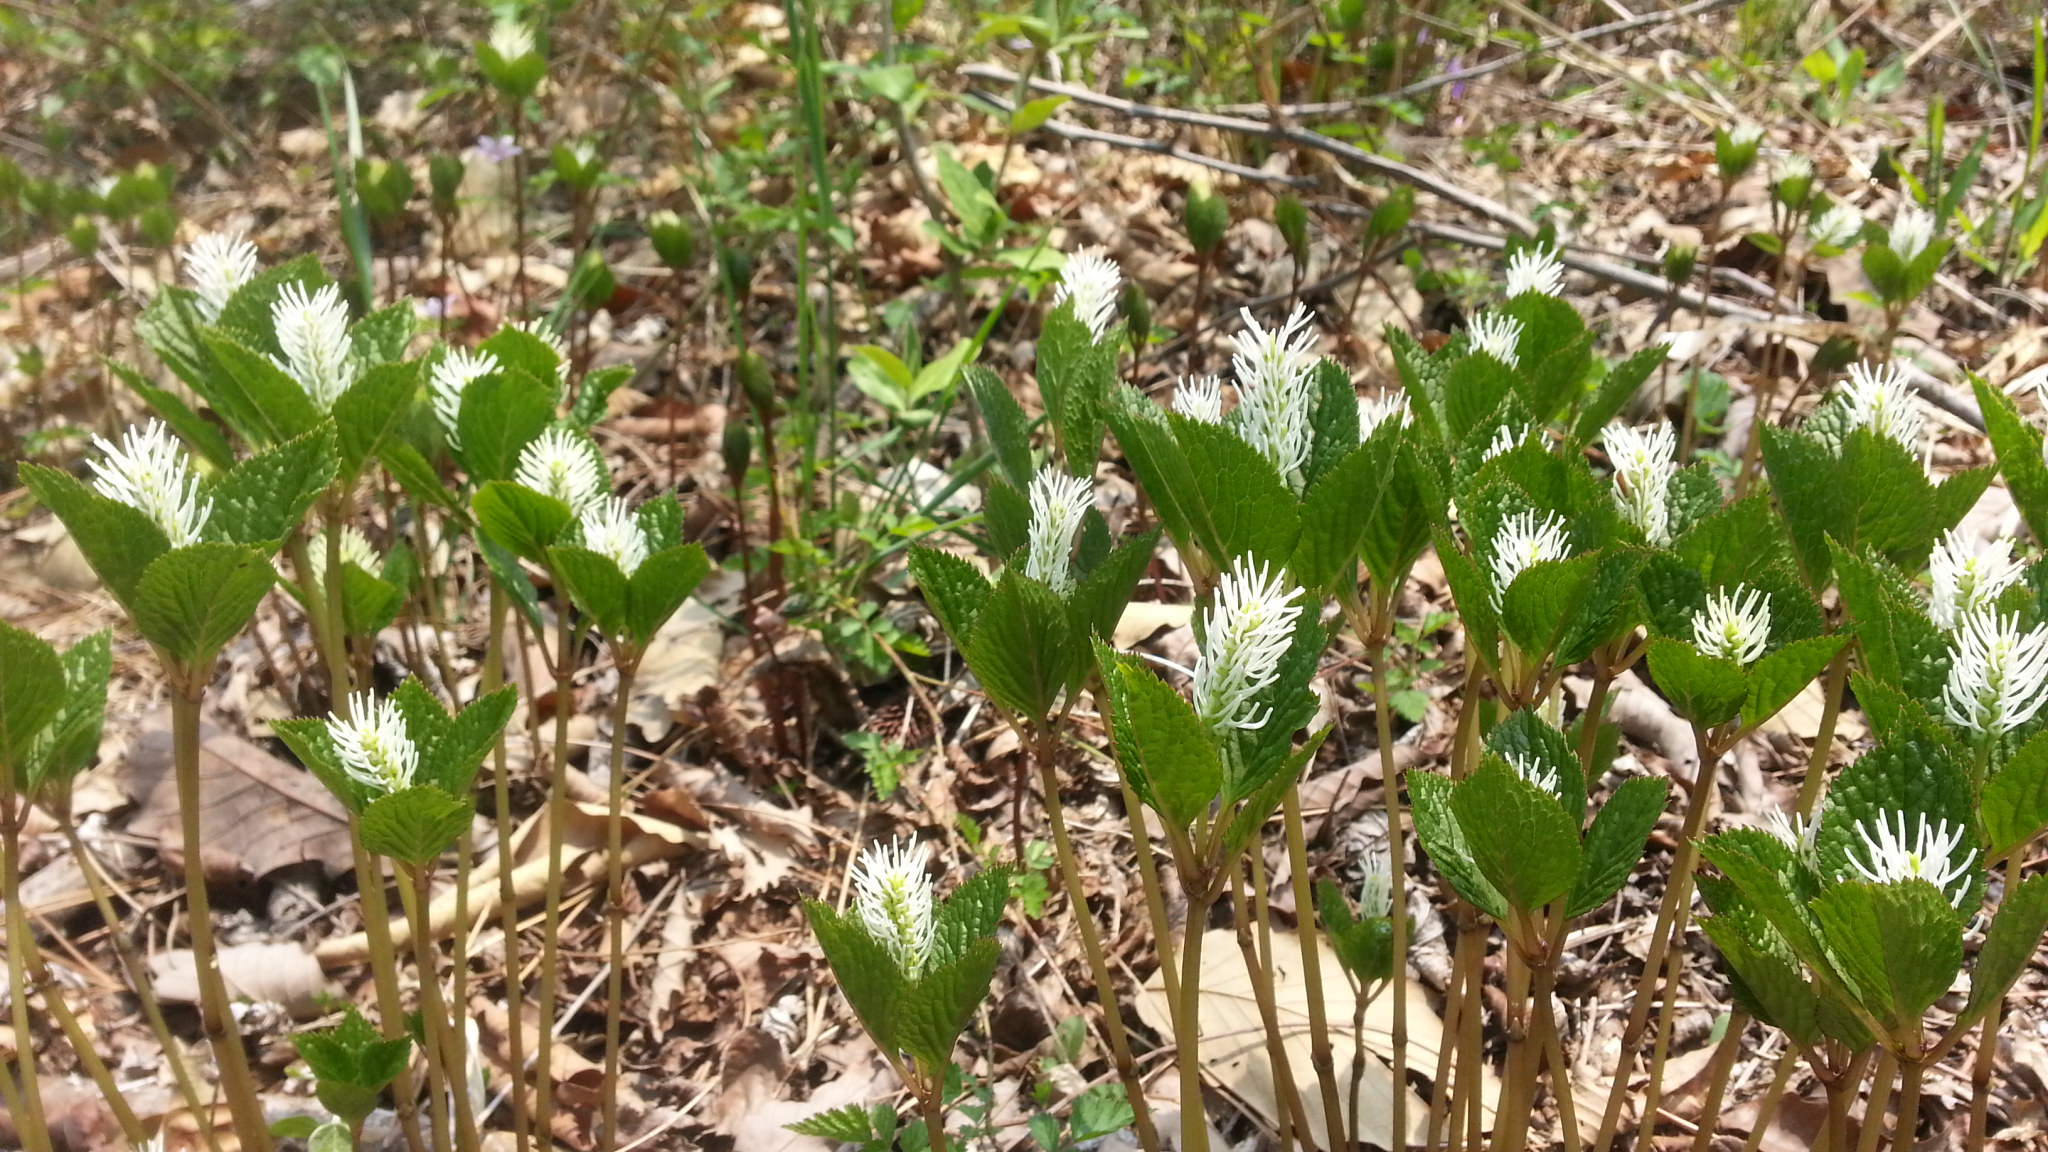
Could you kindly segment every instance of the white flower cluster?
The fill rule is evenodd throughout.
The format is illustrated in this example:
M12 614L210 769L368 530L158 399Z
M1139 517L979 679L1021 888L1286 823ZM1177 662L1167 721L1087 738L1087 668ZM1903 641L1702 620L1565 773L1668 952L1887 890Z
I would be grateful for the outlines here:
M104 458L88 462L95 476L93 487L100 495L142 511L161 529L172 548L196 544L213 508L212 501L199 499L200 485L178 441L162 422L152 419L139 430L130 426L117 445L95 435L92 442Z
M1362 860L1363 877L1359 897L1360 915L1365 918L1386 918L1392 914L1392 879L1388 856L1383 852L1369 852Z
M1695 614L1693 624L1696 647L1706 655L1735 662L1746 666L1762 656L1768 644L1771 626L1770 598L1763 592L1738 585L1732 593L1719 590L1710 595L1705 609Z
M508 6L499 10L493 25L488 42L493 51L506 63L512 63L536 51L536 41L532 29L518 18L516 9Z
M340 559L345 563L352 563L371 574L377 574L382 566L382 560L365 534L354 525L344 525L339 538ZM325 565L327 538L325 529L313 531L308 540L308 554L317 565Z
M1487 354L1511 368L1519 368L1518 347L1523 328L1521 321L1501 313L1488 312L1471 318L1468 322L1467 333L1472 351Z
M1270 707L1261 714L1255 698L1278 679L1278 666L1291 644L1295 627L1303 609L1298 590L1287 587L1284 573L1241 557L1218 584L1212 605L1205 614L1203 645L1194 669L1192 694L1195 711L1211 728L1259 729L1272 717Z
M463 393L472 382L499 370L500 365L491 353L451 346L430 374L429 389L433 409L446 434L449 444L460 449L458 421Z
M1902 262L1910 263L1925 250L1933 240L1937 222L1932 214L1909 202L1902 202L1896 212L1888 236L1888 246Z
M1856 830L1866 850L1867 862L1849 853L1847 862L1857 875L1872 883L1892 883L1920 879L1931 883L1957 906L1969 892L1970 868L1978 853L1974 846L1957 856L1957 849L1962 847L1966 829L1959 825L1952 828L1946 819L1931 824L1923 814L1913 814L1913 830L1908 832L1907 813L1878 811L1874 821L1858 825Z
M345 773L363 785L387 793L411 787L418 769L418 749L407 732L402 715L389 699L380 699L366 692L349 696L349 716L331 715L327 726Z
M1968 615L1992 608L2001 594L2020 579L2025 568L2011 556L2012 540L2002 538L1974 545L1957 529L1951 529L1933 550L1928 561L1931 585L1928 603L1929 615L1935 625L1945 631L1954 631Z
M1517 251L1507 260L1505 296L1510 300L1529 291L1554 298L1562 292L1564 269L1554 249L1546 246L1538 246Z
M1951 666L1944 692L1944 711L1951 722L1983 736L2006 732L2031 719L2048 699L2048 624L2021 633L2017 614L2002 618L1986 611L1964 615L1957 626L1950 647Z
M893 839L888 843L875 842L864 852L856 866L854 878L856 912L870 936L883 945L906 977L916 978L930 957L936 940L935 892L929 876L930 849L920 841L902 842Z
M1855 207L1845 202L1837 201L1826 211L1815 217L1809 226L1809 234L1816 243L1845 250L1860 234L1864 225L1864 217Z
M309 294L301 283L286 283L271 310L276 341L284 356L272 362L294 379L321 412L330 409L338 397L354 382L359 369L350 344L348 310L336 285L328 284Z
M514 478L521 485L564 502L578 514L610 493L608 477L591 447L583 440L563 428L550 428L526 446L520 455Z
M1782 843L1800 859L1810 864L1815 858L1819 818L1808 819L1795 813L1788 813L1772 807L1763 814L1763 829Z
M1173 410L1179 415L1207 424L1220 424L1223 419L1223 401L1220 378L1213 374L1196 377L1182 377L1178 380L1173 400Z
M1372 436L1387 420L1396 419L1403 429L1412 423L1412 413L1407 393L1395 390L1375 398L1360 397L1357 401L1360 443Z
M1072 300L1075 316L1088 327L1095 341L1103 340L1114 320L1122 283L1120 268L1101 247L1088 247L1068 257L1053 296L1055 306Z
M1872 365L1860 361L1849 366L1850 381L1841 387L1851 429L1867 427L1879 435L1890 438L1911 452L1918 452L1924 428L1924 423L1904 372L1895 364Z
M1502 524L1492 540L1491 570L1496 598L1504 596L1515 580L1525 570L1535 564L1565 559L1570 550L1565 521L1554 512L1539 519L1534 511L1526 511L1509 517Z
M1540 789L1555 795L1558 791L1560 779L1557 769L1542 764L1532 756L1522 753L1509 753L1504 758L1511 769L1523 780Z
M1314 395L1313 350L1316 340L1307 309L1298 303L1286 321L1276 330L1265 329L1247 308L1240 311L1246 328L1233 335L1233 371L1239 396L1238 431L1245 441L1271 461L1283 479L1298 491L1303 481L1302 470L1311 445Z
M1093 484L1090 478L1069 475L1055 466L1047 465L1037 474L1029 488L1030 519L1026 557L1025 574L1048 585L1055 593L1064 596L1073 591L1072 556L1074 540L1094 502Z
M585 547L614 561L624 575L631 577L647 556L649 549L647 539L633 511L623 498L611 497L592 502L579 512L579 524Z
M199 237L184 252L184 265L187 277L197 297L201 314L209 322L217 320L233 293L253 279L257 271L258 255L256 248L240 232L215 232Z
M1652 546L1665 546L1671 540L1667 485L1677 471L1677 442L1669 424L1659 424L1642 429L1617 424L1607 427L1602 440L1615 471L1617 503L1624 519L1643 533Z

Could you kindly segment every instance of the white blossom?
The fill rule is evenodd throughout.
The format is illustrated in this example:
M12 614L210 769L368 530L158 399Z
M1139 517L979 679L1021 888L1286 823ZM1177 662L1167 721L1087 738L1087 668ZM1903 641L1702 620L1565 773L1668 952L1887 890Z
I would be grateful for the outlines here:
M1895 364L1871 365L1865 361L1849 365L1850 380L1841 387L1851 428L1866 427L1912 451L1918 451L1924 425L1904 372Z
M212 501L199 499L200 486L178 441L162 422L152 419L140 429L130 426L117 445L95 435L92 442L105 458L88 462L95 475L93 487L100 495L142 511L161 529L172 548L196 543L212 512Z
M351 563L373 575L382 569L382 560L365 534L354 525L344 525L339 538L339 558L345 563ZM316 565L325 566L327 539L324 528L310 534L308 541L308 555Z
M1534 511L1525 511L1509 517L1501 525L1492 542L1491 572L1497 596L1503 596L1521 573L1535 564L1565 559L1569 553L1569 542L1565 532L1566 522L1555 513L1546 514L1540 521Z
M593 502L579 513L579 523L585 547L614 561L622 573L630 577L647 557L649 548L647 539L635 515L624 499L613 497Z
M349 697L349 718L333 715L328 722L329 732L345 773L358 782L385 793L411 787L418 767L418 749L407 732L402 715L389 699L380 699L369 693L355 693Z
M935 893L928 875L931 854L927 845L917 841L901 842L893 839L886 844L877 841L864 852L855 868L855 910L870 936L883 945L906 977L917 977L930 957L936 940Z
M1772 807L1763 814L1763 829L1790 849L1797 858L1811 863L1815 858L1817 835L1820 822L1818 818L1811 819Z
M489 37L489 45L502 61L509 63L516 61L536 51L536 42L532 29L518 18L516 11L508 6L499 10Z
M1103 339L1114 320L1122 283L1121 270L1101 247L1088 247L1068 256L1053 297L1055 306L1072 300L1075 317L1087 326L1096 341Z
M588 443L562 428L550 428L526 446L520 456L514 478L519 483L533 490L560 500L579 513L609 493L608 477Z
M429 388L433 409L447 436L450 445L460 449L458 423L462 397L469 384L482 377L498 371L500 366L491 353L452 346L435 366L430 376Z
M1489 461L1514 450L1527 438L1531 429L1528 424L1514 425L1508 424L1499 427L1482 456L1482 462Z
M240 232L213 232L200 237L187 247L184 254L184 265L187 278L198 299L199 310L208 322L216 320L233 294L257 275L258 251Z
M1073 544L1087 513L1095 505L1092 478L1071 475L1050 464L1041 469L1029 487L1030 518L1025 574L1048 585L1057 594L1066 596L1075 585L1071 569Z
M1928 605L1931 619L1942 630L1953 630L1965 616L1990 608L2004 591L2022 578L2023 566L2011 557L2012 540L2005 537L1972 545L1958 529L1951 529L1931 553L1929 563L1931 587Z
M1771 625L1770 598L1766 593L1739 585L1731 592L1717 590L1709 596L1706 608L1693 616L1694 644L1706 655L1748 665L1762 656L1768 644Z
M2002 618L1988 611L1965 615L1957 626L1950 647L1951 666L1944 693L1944 709L1949 721L1979 734L1994 734L2011 730L2033 717L2044 703L2044 683L2048 683L2048 625L2040 625L2022 634L2017 614Z
M1195 377L1179 377L1173 399L1173 410L1179 415L1208 424L1220 424L1223 418L1221 380L1215 374Z
M1617 502L1624 519L1643 533L1651 544L1661 546L1670 543L1670 523L1667 497L1669 480L1677 473L1677 442L1670 425L1661 423L1640 429L1617 424L1609 426L1603 433L1603 443L1615 472Z
M1284 480L1298 490L1312 438L1311 420L1314 400L1312 352L1317 339L1307 309L1299 303L1278 330L1265 330L1248 308L1240 311L1246 328L1233 335L1233 367L1239 398L1239 434L1271 462Z
M1392 879L1388 856L1383 852L1370 852L1361 860L1363 875L1359 898L1360 915L1364 918L1386 918L1392 914Z
M1412 424L1412 414L1407 393L1399 391L1393 391L1374 398L1360 397L1357 402L1360 441L1363 442L1375 433L1383 423L1390 419L1398 419L1399 426L1404 428Z
M1213 728L1261 729L1271 718L1272 708L1261 711L1254 698L1277 680L1279 663L1291 645L1295 626L1303 610L1298 590L1287 587L1284 572L1240 558L1218 584L1212 605L1204 615L1204 638L1193 673L1193 703L1198 716Z
M1890 812L1880 809L1873 820L1857 825L1856 831L1864 846L1867 860L1848 852L1847 861L1856 874L1869 882L1882 884L1922 879L1936 886L1953 905L1959 905L1970 889L1970 868L1978 853L1974 846L1958 855L1957 849L1963 847L1966 828L1943 819L1931 825L1924 814L1912 814L1913 830L1908 832L1908 814L1902 811ZM1896 817L1896 827L1888 818Z
M1763 128L1758 124L1751 122L1746 122L1738 125L1728 131L1728 136L1731 142L1739 146L1745 147L1759 142L1763 136Z
M1520 778L1536 787L1553 794L1558 792L1560 778L1557 769L1543 764L1530 755L1518 752L1506 754L1504 758L1509 766Z
M1793 152L1779 158L1775 162L1771 181L1774 185L1792 181L1812 179L1814 168L1811 158L1803 153Z
M1523 249L1510 256L1506 265L1506 297L1512 299L1524 293L1533 291L1546 296L1558 297L1562 291L1564 268L1554 249L1544 246Z
M1909 263L1926 249L1934 237L1937 222L1932 214L1909 202L1902 202L1895 213L1888 237L1888 246L1901 261Z
M357 367L348 335L348 310L337 286L330 284L309 295L301 283L285 283L272 309L273 329L284 359L271 358L276 365L292 377L320 410L326 411L355 380Z
M1815 242L1844 250L1858 238L1864 225L1864 217L1860 211L1848 203L1838 201L1811 222L1808 231Z
M1472 351L1485 353L1512 368L1519 367L1517 349L1523 326L1519 320L1501 313L1489 312L1471 318L1468 323L1467 333Z

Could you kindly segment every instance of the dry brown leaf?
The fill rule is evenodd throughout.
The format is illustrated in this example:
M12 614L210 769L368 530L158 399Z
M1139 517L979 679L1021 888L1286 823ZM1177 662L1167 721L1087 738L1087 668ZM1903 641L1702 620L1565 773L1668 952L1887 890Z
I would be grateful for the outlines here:
M829 1152L836 1146L828 1141L791 1132L786 1126L839 1106L867 1103L884 1091L880 1061L871 1045L859 1044L843 1065L842 1075L815 1088L803 1102L782 1099L787 1072L781 1041L763 1029L751 1028L736 1037L723 1054L720 1094L712 1109L720 1130L731 1135L734 1152Z
M1116 648L1126 650L1149 638L1163 628L1176 628L1189 624L1193 611L1193 604L1170 604L1153 601L1139 601L1126 604L1112 634L1112 643Z
M251 742L212 724L201 724L200 772L201 824L207 831L203 861L209 879L225 883L248 882L288 865L314 861L332 878L353 869L353 856L345 809L311 774L272 755ZM160 712L145 723L123 768L121 784L142 808L127 830L133 835L155 838L166 855L176 858L182 844L176 782L173 774L168 713Z
M217 952L221 974L232 999L281 1004L294 1018L304 1019L320 1013L322 1001L338 992L327 980L317 957L295 944L258 943L224 947ZM160 999L178 1003L197 1003L200 997L197 969L192 951L183 949L159 952L148 958L152 987Z
M660 1029L670 1026L677 1005L685 995L687 975L694 959L695 932L700 922L698 903L688 886L682 886L678 891L663 920L646 1009Z
M1269 1130L1277 1130L1279 1106L1261 1018L1234 931L1217 929L1207 932L1203 944L1201 1019L1203 1065L1210 1081L1245 1106ZM1289 1060L1312 1132L1327 1130L1311 1056L1306 994L1297 935L1276 929L1272 933L1276 1007ZM1392 999L1383 995L1368 1009L1364 1037L1368 1054L1360 1095L1359 1137L1382 1148L1393 1146L1388 1123L1394 1087L1390 1068L1380 1059L1391 1051ZM1425 992L1413 980L1408 984L1409 1068L1434 1069L1443 1027ZM1325 998L1332 1019L1350 1019L1353 996L1333 951L1318 939ZM1172 1034L1171 1011L1157 972L1137 997L1141 1019L1163 1034ZM1426 1138L1428 1105L1407 1087L1411 1145ZM1483 1086L1484 1114L1489 1127L1499 1085L1488 1068ZM1346 1030L1338 1060L1344 1089L1339 1095L1348 1101L1350 1046Z
M668 735L677 712L703 688L717 683L723 651L723 632L718 614L695 598L689 599L662 627L651 640L634 679L632 699L629 704L629 720L648 742L661 741Z

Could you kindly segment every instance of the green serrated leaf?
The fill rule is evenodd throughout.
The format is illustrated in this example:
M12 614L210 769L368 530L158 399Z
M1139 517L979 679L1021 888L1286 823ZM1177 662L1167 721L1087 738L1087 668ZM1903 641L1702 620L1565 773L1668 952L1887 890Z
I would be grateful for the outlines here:
M1460 822L1451 806L1457 786L1446 777L1419 770L1408 775L1413 814L1417 835L1435 865L1458 895L1495 919L1506 919L1508 905L1503 895L1478 868Z
M1127 775L1143 779L1142 791L1168 824L1185 830L1214 803L1223 785L1223 767L1214 737L1184 698L1139 661L1121 656L1102 668L1103 675L1116 679L1114 722L1119 749L1136 760L1123 766Z
M217 369L212 378L212 394L225 400L214 405L244 439L254 444L274 444L310 431L322 415L298 382L261 353L220 332L209 329L201 337Z
M36 464L23 464L18 474L37 499L57 515L91 567L117 599L132 607L136 585L149 565L169 548L166 536L151 517L137 509L99 495L67 474Z
M64 708L66 698L64 671L55 649L35 635L0 621L0 769L13 774L26 766L35 741Z
M214 507L206 525L206 536L223 542L256 546L273 553L287 536L299 528L310 506L336 477L335 435L324 425L308 433L283 442L240 462L206 492Z
M1018 490L1026 488L1032 479L1031 452L1028 435L1030 420L1002 380L986 367L975 365L964 369L962 374L1005 479Z
M1476 867L1510 907L1529 914L1569 891L1581 870L1581 849L1577 826L1553 794L1528 782L1500 762L1486 762L1456 789L1450 801Z
M691 543L665 549L646 558L628 580L626 634L632 643L644 650L661 628L693 593L710 570L711 564L700 544Z
M964 645L973 632L982 609L992 592L989 581L972 562L958 556L922 546L912 546L908 553L908 568L933 613L957 645Z
M555 420L555 389L538 378L516 369L502 368L500 372L477 379L463 390L457 422L461 445L460 458L473 483L510 480L516 470L521 451ZM530 340L523 332L515 334Z
M341 475L350 479L359 475L366 462L377 455L385 441L394 436L405 417L410 413L418 388L419 362L379 363L364 373L336 400L333 408Z
M1667 794L1666 782L1660 779L1636 778L1622 782L1598 811L1584 838L1584 868L1573 886L1566 910L1567 919L1583 915L1606 903L1627 880L1637 863L1643 859L1645 841L1663 810Z
M2044 930L2048 928L2048 876L2035 875L2007 892L1987 931L1972 974L1970 997L1962 1014L1958 1017L1957 1026L1963 1026L1993 1010L2034 956Z
M106 365L126 382L173 431L218 470L225 471L235 464L234 450L219 428L199 415L176 394L157 387L139 372L128 366L108 359Z
M402 300L370 313L352 327L349 334L352 351L359 362L369 366L371 371L401 360L417 328L417 310L412 300Z
M842 917L821 902L807 901L804 906L806 916L845 996L878 1048L888 1053L901 1050L897 1038L897 1013L905 998L907 983L890 953L867 933L856 917Z
M1678 714L1703 728L1712 727L1735 718L1740 712L1749 695L1749 681L1742 668L1733 661L1704 655L1687 643L1660 637L1651 639L1646 652L1651 674Z
M1310 486L1302 499L1300 532L1290 567L1305 587L1321 591L1333 586L1341 579L1353 579L1361 540L1386 493L1389 464L1398 441L1393 438L1375 436L1329 465ZM1351 400L1352 427L1356 426L1356 402Z
M1005 571L978 614L972 633L961 646L964 657L992 700L1028 722L1042 720L1050 714L1060 693L1068 688L1086 663L1085 638L1074 636L1064 606L1046 585L1013 570Z
M583 547L558 545L547 550L549 567L562 581L578 608L596 621L598 628L608 636L616 637L628 634L630 620L628 582L617 563L609 557Z
M986 997L1002 949L995 940L983 938L969 945L959 959L923 973L906 992L896 1014L896 1043L929 1070L943 1069L950 1063L952 1050L975 1009Z
M1748 691L1741 713L1743 728L1753 730L1765 723L1822 673L1850 638L1839 634L1795 641L1767 654L1747 669Z
M1228 428L1170 414L1168 419L1193 477L1193 486L1182 493L1182 505L1193 513L1192 529L1204 549L1223 569L1239 557L1247 555L1280 567L1292 559L1298 530L1297 500L1269 461Z
M994 867L981 870L957 887L935 911L934 943L926 965L933 967L943 966L963 957L974 942L993 936L1000 924L1009 894L1012 870L1006 867Z
M1120 544L1084 577L1071 595L1077 628L1096 638L1112 635L1135 586L1154 556L1160 531L1155 528Z
M1813 901L1813 911L1836 962L1857 988L1864 1008L1886 1029L1919 1028L1925 1011L1948 990L1962 964L1961 923L1945 896L1926 880L1912 880L1888 884L1844 883L1828 889Z
M419 785L377 797L362 808L358 824L360 837L366 850L416 867L426 867L448 850L469 827L475 808L432 785Z
M547 552L569 527L575 516L566 503L509 481L492 481L483 485L472 498L471 507L481 534L513 555L539 563L546 563Z
M1983 786L1980 810L1988 845L1987 862L2000 860L2028 844L2048 827L2048 729L2027 740Z
M151 563L136 584L132 611L137 628L173 662L187 671L208 666L222 648L246 623L276 578L266 551L223 543L202 543L168 551Z

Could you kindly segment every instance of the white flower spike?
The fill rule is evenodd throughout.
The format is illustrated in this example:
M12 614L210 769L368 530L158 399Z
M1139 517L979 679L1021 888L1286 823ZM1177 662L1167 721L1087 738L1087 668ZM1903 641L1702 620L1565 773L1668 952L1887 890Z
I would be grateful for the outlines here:
M515 9L508 6L499 10L489 37L490 48L507 64L522 58L536 50L536 42L532 29L519 19Z
M1963 846L1965 827L1951 827L1946 818L1931 825L1923 814L1912 814L1913 829L1909 833L1907 812L1878 810L1873 821L1857 825L1857 831L1866 851L1867 861L1858 859L1854 852L1847 854L1848 863L1857 875L1870 882L1882 884L1921 879L1933 884L1954 905L1959 905L1970 889L1970 868L1978 853L1974 846L1957 856L1957 849Z
M184 256L185 274L198 298L201 313L208 322L217 320L233 293L255 277L258 264L258 250L239 232L213 232L200 237L187 247Z
M1239 398L1239 432L1245 441L1271 461L1284 480L1298 490L1303 480L1301 470L1310 448L1313 399L1313 351L1317 338L1307 309L1299 303L1278 330L1264 329L1248 308L1240 310L1245 327L1233 336L1233 367Z
M345 563L352 563L374 575L380 571L383 563L372 544L361 530L353 525L344 525L339 541L340 558ZM326 555L326 532L322 529L313 532L308 538L308 555L316 565L324 566Z
M180 444L163 423L153 418L139 430L130 426L117 445L97 436L92 441L105 458L88 462L95 475L93 486L100 495L142 511L161 529L173 549L197 543L212 510L212 500L200 500L198 481Z
M1677 441L1669 424L1659 424L1639 429L1616 424L1606 428L1602 439L1615 473L1617 503L1625 520L1642 532L1652 545L1662 546L1671 542L1667 485L1676 472Z
M1506 298L1511 299L1532 291L1546 296L1557 297L1562 292L1564 269L1554 249L1544 246L1537 246L1519 251L1509 258L1506 265Z
M1815 242L1839 249L1846 249L1858 238L1864 225L1864 217L1855 207L1845 202L1836 202L1825 212L1813 220L1809 228L1809 233Z
M1558 792L1560 779L1557 769L1539 763L1531 756L1521 753L1509 753L1504 758L1509 766L1520 778L1536 787L1553 794Z
M1178 380L1173 401L1173 409L1177 414L1208 424L1221 424L1223 417L1221 379L1213 374L1196 377L1182 377Z
M1363 877L1359 898L1360 915L1364 918L1386 918L1392 914L1392 883L1388 857L1384 852L1370 852L1362 860Z
M1872 365L1859 361L1849 366L1850 381L1841 386L1851 428L1865 427L1898 443L1912 452L1918 452L1925 424L1904 373L1896 364Z
M1482 462L1489 461L1514 450L1526 439L1530 431L1530 425L1504 425L1497 429L1495 435L1482 455Z
M1565 559L1570 551L1565 521L1553 512L1539 520L1535 512L1529 511L1510 516L1501 526L1493 540L1490 568L1497 596L1503 596L1519 575L1533 564Z
M1954 630L1966 616L1990 608L2004 591L2019 580L2025 568L2011 557L2011 539L2005 538L1974 544L1965 539L1960 529L1951 529L1933 550L1929 560L1931 587L1928 605L1931 620L1944 631Z
M1744 122L1731 129L1728 134L1731 141L1739 146L1746 146L1758 143L1763 137L1763 128L1757 123Z
M1088 247L1068 257L1053 297L1054 306L1072 300L1076 318L1086 325L1096 341L1103 340L1114 320L1122 283L1121 270L1101 247Z
M1928 247L1934 237L1937 222L1932 214L1909 202L1902 202L1896 212L1888 236L1888 245L1902 262L1910 263Z
M1073 476L1048 464L1037 474L1029 488L1030 519L1025 574L1048 585L1056 593L1064 597L1073 590L1072 559L1073 543L1087 513L1094 505L1093 484L1091 478Z
M512 327L519 331L532 335L548 346L557 359L556 375L558 382L569 359L569 350L562 336L558 333L542 318L515 322Z
M1811 158L1805 154L1794 152L1779 158L1773 167L1772 184L1778 184L1795 180L1808 180L1814 175L1814 168Z
M1193 672L1193 703L1198 716L1215 730L1231 727L1249 730L1261 729L1272 717L1270 707L1262 714L1254 698L1278 679L1278 666L1291 644L1296 623L1303 610L1298 590L1287 587L1284 572L1240 558L1218 585L1213 603L1204 616L1204 643Z
M1746 667L1762 656L1768 644L1771 625L1770 597L1763 592L1738 585L1732 593L1717 590L1709 596L1706 608L1693 616L1693 627L1696 646L1706 655L1733 661Z
M407 732L402 716L390 699L380 699L369 693L355 693L349 697L350 717L331 716L328 722L329 732L346 773L361 784L388 793L412 786L418 767L418 749Z
M587 443L561 428L550 428L525 447L520 456L514 478L519 483L533 490L560 500L579 513L610 493L607 477Z
M1357 402L1358 417L1361 443L1372 436L1389 419L1397 420L1400 427L1408 427L1412 422L1412 412L1409 406L1409 399L1405 392L1394 391L1375 398L1359 398Z
M928 875L931 851L922 842L900 842L894 839L886 844L877 841L864 852L857 865L854 878L856 911L869 934L885 947L906 977L919 976L935 945L936 929L934 887Z
M647 556L649 549L647 539L633 511L622 498L613 497L594 502L580 512L579 521L585 547L614 561L624 575L631 577Z
M1951 722L1981 735L2007 732L2032 718L2048 699L2048 625L2040 625L2022 634L2016 614L2001 619L1991 612L1976 612L1962 618L1955 631L1950 648L1951 666L1944 693L1944 711Z
M325 412L354 381L357 369L349 339L348 311L337 286L330 284L309 295L298 282L285 284L272 308L273 328L284 359L272 361L299 384L318 409Z
M1523 326L1518 319L1499 313L1489 312L1471 318L1468 323L1467 332L1472 351L1485 353L1512 368L1520 367L1517 350Z
M458 421L463 393L475 380L499 370L500 365L491 353L452 346L434 368L430 376L430 392L433 409L446 434L450 445L460 449Z
M1762 826L1764 830L1782 843L1800 859L1811 863L1815 858L1819 818L1810 819L1772 807L1764 813Z

